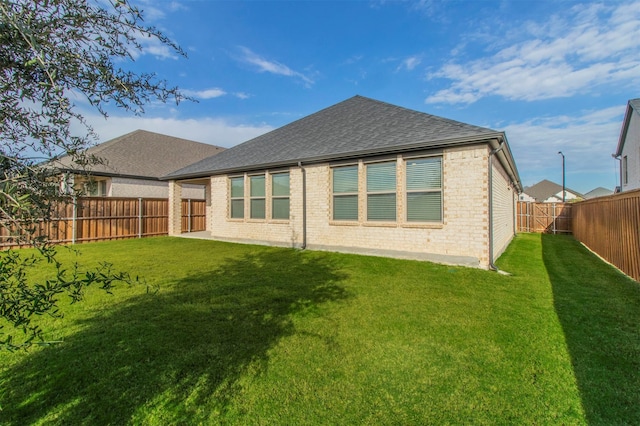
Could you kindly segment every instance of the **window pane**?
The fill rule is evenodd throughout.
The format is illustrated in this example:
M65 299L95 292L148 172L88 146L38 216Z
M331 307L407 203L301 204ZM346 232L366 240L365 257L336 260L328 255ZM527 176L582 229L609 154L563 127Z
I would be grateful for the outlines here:
M358 195L349 195L347 196L334 196L333 203L333 220L358 220Z
M396 193L393 194L369 194L367 200L367 220L381 220L396 221Z
M272 219L289 219L289 210L290 202L289 198L273 198L272 201Z
M396 191L396 162L393 163L384 163L367 165L367 192L388 191Z
M333 168L333 193L353 193L358 192L358 166L348 166L346 167Z
M290 180L289 173L281 173L272 175L272 196L288 196L290 192Z
M406 173L407 179L406 186L407 190L441 189L441 158L426 158L428 159L410 160L406 161Z
M265 179L264 175L260 176L250 176L250 193L251 197L265 197Z
M242 177L238 177L234 178L231 178L231 197L244 197L244 178Z
M407 193L407 221L441 221L442 204L441 193L439 192L434 192L430 193Z
M233 199L235 200L231 200L231 218L244 218L244 199Z
M250 217L256 219L265 219L265 199L250 199Z

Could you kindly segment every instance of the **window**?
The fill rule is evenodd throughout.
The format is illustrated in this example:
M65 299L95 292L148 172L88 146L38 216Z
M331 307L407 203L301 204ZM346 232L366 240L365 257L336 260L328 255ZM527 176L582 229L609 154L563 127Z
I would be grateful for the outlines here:
M358 220L358 165L338 167L332 169L333 187L333 220Z
M622 181L624 185L628 184L628 157L625 155L622 160Z
M272 219L282 219L287 220L289 219L290 203L290 177L289 173L272 174Z
M438 157L406 160L406 218L408 222L421 222L442 221L442 158Z
M260 175L258 176L250 176L250 218L255 219L265 219L265 175Z
M388 163L380 163L370 164L366 166L367 189L367 220L374 221L396 221L396 162L390 162Z
M240 219L244 218L244 177L235 177L230 179L230 190L231 194L230 201L230 217L236 219Z

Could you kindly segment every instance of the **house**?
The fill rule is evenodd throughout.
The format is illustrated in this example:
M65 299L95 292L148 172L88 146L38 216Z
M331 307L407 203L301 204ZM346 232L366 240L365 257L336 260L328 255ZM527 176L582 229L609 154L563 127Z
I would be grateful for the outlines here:
M520 201L535 202L546 202L550 203L559 202L563 202L563 186L545 179L529 187L525 187L519 198ZM582 194L569 188L564 187L564 200L567 202L578 201L586 198Z
M640 98L628 101L627 107L618 143L617 149L614 156L620 160L620 179L621 185L620 189L622 192L640 188Z
M584 193L584 198L587 199L595 198L600 197L611 195L615 192L611 190L601 187L597 187L590 191L585 194Z
M58 170L62 172L64 177L61 184L63 190L70 191L72 187L78 189L84 188L87 194L93 196L124 197L168 198L168 182L159 180L162 176L200 160L222 152L225 148L142 130L137 130L87 149L87 155L92 155L100 159L100 163L91 165L86 172L68 156L64 156L55 163ZM204 188L201 184L184 187L184 198L204 199Z
M205 184L207 189L207 230L214 239L232 241L429 260L444 263L490 268L515 235L515 211L517 195L522 190L518 172L504 133L419 112L360 96L356 96L165 176L170 182L169 234L180 234L180 210L181 186L188 183Z

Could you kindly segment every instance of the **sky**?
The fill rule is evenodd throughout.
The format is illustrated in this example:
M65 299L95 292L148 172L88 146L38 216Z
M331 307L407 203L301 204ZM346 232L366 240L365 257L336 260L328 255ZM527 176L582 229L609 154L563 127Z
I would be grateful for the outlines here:
M187 52L185 59L154 40L143 40L143 50L134 54L135 61L121 65L136 72L153 72L198 101L166 104L152 103L140 117L114 110L106 120L87 108L85 114L102 142L140 128L228 148L347 99L359 95L446 118L505 132L524 187L546 179L562 184L562 152L565 156L566 186L583 194L597 187L612 189L619 184L619 163L614 157L628 100L640 97L640 1L606 1L602 2L529 0L307 1L279 1L135 0L147 24L158 28Z

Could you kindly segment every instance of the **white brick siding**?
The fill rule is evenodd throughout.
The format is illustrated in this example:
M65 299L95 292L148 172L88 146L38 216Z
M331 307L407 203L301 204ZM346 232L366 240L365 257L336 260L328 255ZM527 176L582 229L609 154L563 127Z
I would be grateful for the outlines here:
M398 256L485 267L489 266L488 163L489 147L485 144L450 149L435 154L443 157L443 221L439 223L410 223L405 220L405 161L403 156L389 156L382 159L397 161L397 221L388 223L366 222L366 192L365 161L354 161L350 164L359 164L359 220L352 222L336 222L332 220L332 198L331 163L303 165L306 175L307 248ZM211 202L208 211L208 229L214 239L298 247L303 245L303 208L302 169L293 166L290 171L290 220L274 220L270 218L270 181L268 172L266 182L266 218L262 220L249 219L249 190L248 175L245 175L245 219L230 219L229 175L211 177ZM494 192L494 228L498 230L494 240L494 254L501 253L513 236L513 221L514 191L507 186L509 181L502 167L495 166L493 174Z

